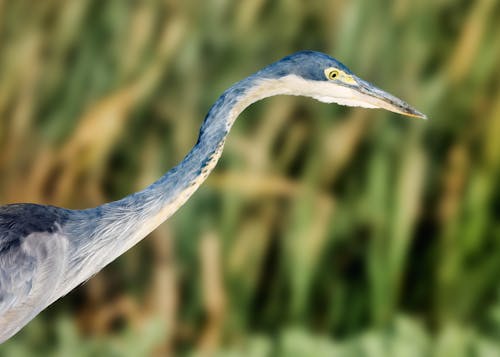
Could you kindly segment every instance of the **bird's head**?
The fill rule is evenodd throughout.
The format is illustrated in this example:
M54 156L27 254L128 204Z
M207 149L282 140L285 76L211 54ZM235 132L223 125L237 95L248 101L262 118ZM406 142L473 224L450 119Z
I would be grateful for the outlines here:
M281 87L281 93L286 94L308 96L327 103L337 103L342 105L384 109L411 117L426 118L424 114L418 111L402 100L380 89L356 76L345 66L335 59L323 53L311 51L301 51L286 57L272 64L260 72L258 76L275 80Z

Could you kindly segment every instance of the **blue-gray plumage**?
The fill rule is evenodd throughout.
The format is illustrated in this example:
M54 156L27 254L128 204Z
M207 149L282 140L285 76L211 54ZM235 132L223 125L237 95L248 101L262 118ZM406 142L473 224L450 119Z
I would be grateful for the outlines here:
M425 118L425 116L397 98L356 77L349 69L336 60L324 54L311 51L304 51L290 55L235 84L222 94L209 111L201 127L197 143L183 161L147 188L124 198L92 209L76 210L31 204L14 204L0 207L0 343L13 335L47 306L92 276L143 238L169 217L194 193L214 167L220 157L225 139L235 119L247 106L263 98L278 95L295 95L308 96L324 102L373 108L382 108L410 116Z

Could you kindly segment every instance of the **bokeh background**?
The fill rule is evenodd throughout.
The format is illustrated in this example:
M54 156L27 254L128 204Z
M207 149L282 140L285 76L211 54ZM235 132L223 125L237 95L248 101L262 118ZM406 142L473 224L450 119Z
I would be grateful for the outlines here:
M411 119L378 110L352 109L296 97L276 97L252 106L241 116L229 136L222 159L209 179L178 213L138 245L85 284L51 306L0 349L0 356L125 356L156 355L291 356L500 356L500 3L495 0L458 1L314 0L100 1L0 0L0 203L33 202L76 208L93 207L143 188L181 160L196 141L199 126L210 105L231 83L296 50L315 49L335 56L363 78L404 99L429 116L429 121Z

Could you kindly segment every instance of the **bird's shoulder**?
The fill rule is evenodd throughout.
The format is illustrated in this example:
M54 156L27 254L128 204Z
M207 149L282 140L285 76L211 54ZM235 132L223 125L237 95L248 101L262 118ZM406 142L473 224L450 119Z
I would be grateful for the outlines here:
M25 203L23 204L12 204L0 206L0 251L4 248L2 245L17 239L27 236L32 233L53 233L59 229L67 220L69 215L69 210L53 206Z
M30 319L49 303L61 277L66 263L65 258L68 247L67 238L60 229L69 216L67 210L61 208L31 204L15 204L0 207L0 331L0 341L18 326L23 326L23 322Z

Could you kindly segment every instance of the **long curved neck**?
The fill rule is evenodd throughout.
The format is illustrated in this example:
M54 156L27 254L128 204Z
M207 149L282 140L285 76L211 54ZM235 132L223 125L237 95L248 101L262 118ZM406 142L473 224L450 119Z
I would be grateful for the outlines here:
M148 187L121 200L109 204L109 209L126 209L136 216L145 215L145 235L179 209L205 180L209 174L213 170L221 155L225 140L235 120L244 109L254 102L269 94L268 91L263 91L262 85L251 77L237 83L223 93L210 109L200 129L199 136L196 144L181 162Z
M202 125L197 143L181 162L144 190L132 194L120 200L91 209L80 211L83 216L68 227L69 235L75 237L75 244L79 249L74 250L78 255L73 258L74 264L79 266L76 280L84 280L133 246L180 208L204 181L215 166L221 155L225 139L237 116L252 103L262 98L283 93L279 84L272 80L263 80L254 75L237 83L223 93L211 108ZM89 254L90 250L100 253Z
M193 148L180 163L147 188L118 201L109 204L109 208L114 209L125 208L137 216L143 213L150 215L144 219L148 222L144 227L146 235L181 207L203 182L214 168L221 155L225 140L235 120L243 110L253 103L263 98L280 94L286 94L279 80L271 79L262 79L257 75L253 75L237 83L224 92L210 109L200 129L198 140ZM151 219L156 214L155 218Z

